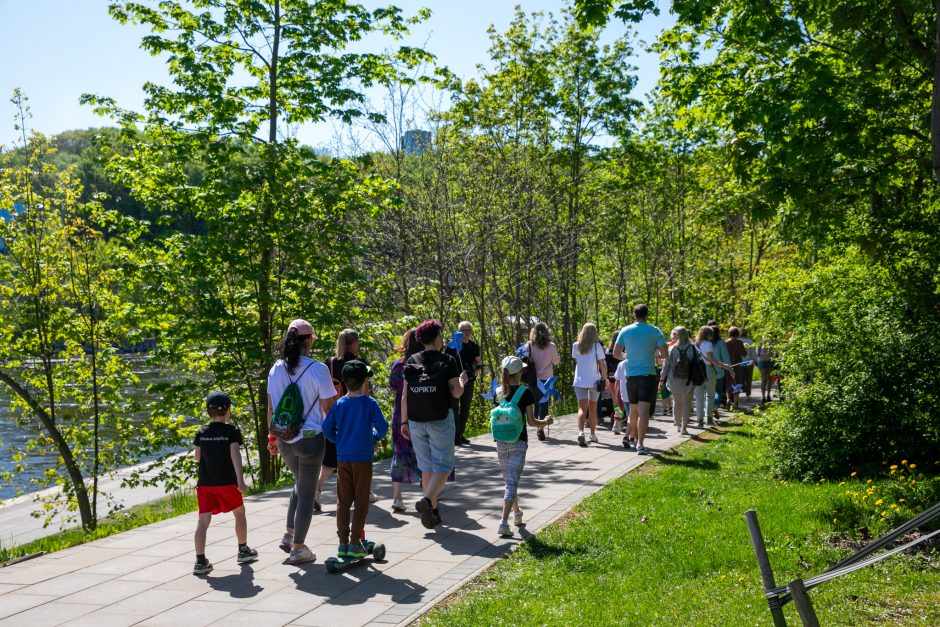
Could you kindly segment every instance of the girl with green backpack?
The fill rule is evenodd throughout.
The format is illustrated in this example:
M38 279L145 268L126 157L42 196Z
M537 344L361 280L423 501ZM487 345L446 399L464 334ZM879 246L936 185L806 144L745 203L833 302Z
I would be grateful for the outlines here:
M535 416L535 399L531 391L520 383L526 365L517 356L506 356L501 363L501 387L497 388L494 401L497 405L491 412L491 426L496 444L497 454L505 484L503 508L498 534L503 537L511 537L514 533L508 522L510 510L514 511L514 522L516 527L523 526L523 513L518 504L518 487L524 465L528 443L526 424L534 427L543 428L553 423L552 417L540 421Z

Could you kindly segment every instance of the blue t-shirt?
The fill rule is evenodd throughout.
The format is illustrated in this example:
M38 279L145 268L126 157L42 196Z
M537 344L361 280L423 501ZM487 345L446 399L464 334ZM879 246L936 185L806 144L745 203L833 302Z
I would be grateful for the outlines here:
M388 423L383 415L378 403L374 398L367 396L350 397L344 396L336 402L323 423L323 434L329 440L336 443L338 462L372 462L374 442L385 437L388 429Z
M661 331L656 327L643 322L636 322L623 328L618 335L616 343L623 348L627 358L626 373L627 377L631 377L656 374L655 353L657 347L666 345L666 341Z

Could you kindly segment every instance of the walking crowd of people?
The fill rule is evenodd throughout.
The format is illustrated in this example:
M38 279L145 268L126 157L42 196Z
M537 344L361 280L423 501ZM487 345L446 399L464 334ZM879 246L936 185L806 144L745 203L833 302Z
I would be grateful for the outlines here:
M438 320L427 320L403 334L388 380L395 399L390 423L371 394L372 369L360 354L358 333L348 328L339 334L334 355L321 364L308 355L317 338L309 322L299 319L292 321L278 346L279 356L267 375L269 454L280 455L294 479L280 548L288 554L287 564L297 565L317 560L305 541L314 513L322 510L321 489L332 473L337 473L337 558L350 561L367 556L373 546L364 536L369 504L377 500L372 491L374 446L391 432L392 512L406 512L402 486L419 482L421 494L414 506L424 527L430 530L443 523L439 498L447 482L455 480L457 448L471 443L465 435L477 377L485 369L471 322L461 322L445 350L444 327ZM757 347L737 326L728 328L728 340L722 341L718 325L711 321L693 334L682 325L671 330L669 342L659 328L648 323L649 309L643 303L633 308L633 322L613 334L606 350L594 323L585 323L571 349L574 394L578 403L576 446L585 447L598 442L601 397L612 406L611 428L615 435L623 433L622 446L638 455L651 454L645 438L658 399L664 400L664 414L672 414L676 431L688 436L693 403L698 427L717 421L717 404L736 407L742 393L749 396L754 361L760 369L762 400L769 401L773 354L766 345ZM504 484L502 514L496 534L505 538L515 535L509 517L517 529L525 524L518 496L529 443L528 427L533 427L540 442L550 438L550 403L558 396L555 371L563 359L544 322L535 323L526 342L512 354L503 357L487 398L492 404L490 424ZM210 393L206 405L211 422L197 433L194 445L199 467L197 490L199 509L194 574L206 574L213 568L205 555L205 536L212 514L235 512L239 563L256 559L258 553L247 545L239 429L229 423L232 400L222 391Z

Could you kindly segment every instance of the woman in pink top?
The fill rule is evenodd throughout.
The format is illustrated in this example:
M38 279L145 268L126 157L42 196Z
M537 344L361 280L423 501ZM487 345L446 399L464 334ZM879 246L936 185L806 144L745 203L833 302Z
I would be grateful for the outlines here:
M561 358L556 345L550 339L548 326L543 322L539 322L530 330L529 343L529 356L530 362L534 368L537 379L543 383L554 375L554 367L560 364ZM544 403L539 402L536 407L537 419L542 420L546 419L549 413L549 401ZM537 435L540 440L545 440L545 434L543 428L538 428Z

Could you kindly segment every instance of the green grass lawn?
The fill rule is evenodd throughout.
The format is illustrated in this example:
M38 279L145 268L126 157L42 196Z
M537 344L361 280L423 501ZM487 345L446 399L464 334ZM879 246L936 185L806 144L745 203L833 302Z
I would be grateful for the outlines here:
M751 507L757 510L778 584L815 575L849 552L832 542L832 502L842 489L835 484L798 484L769 479L764 469L761 446L748 426L729 427L723 437L705 444L694 440L616 481L584 501L564 519L525 542L511 556L497 564L426 617L423 625L611 625L615 624L698 625L763 625L771 622L743 513ZM875 566L822 585L810 593L822 625L893 624L940 625L940 558L933 553L895 556ZM801 624L791 603L785 607L788 623Z

